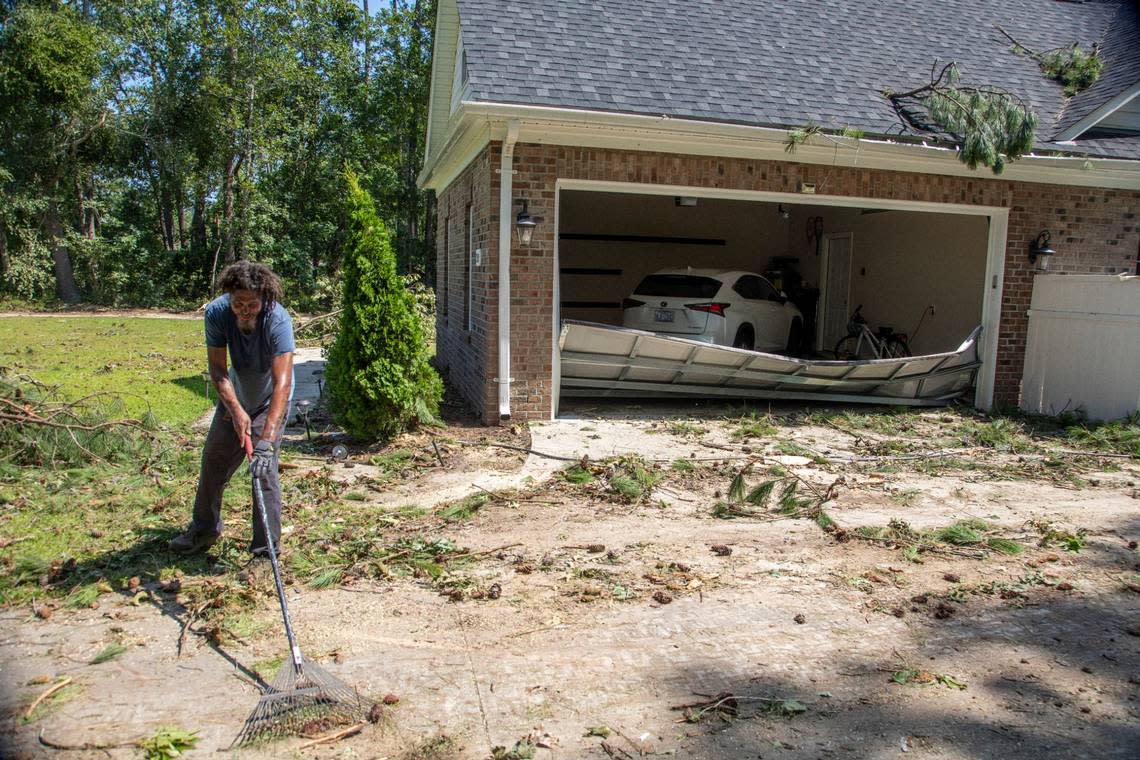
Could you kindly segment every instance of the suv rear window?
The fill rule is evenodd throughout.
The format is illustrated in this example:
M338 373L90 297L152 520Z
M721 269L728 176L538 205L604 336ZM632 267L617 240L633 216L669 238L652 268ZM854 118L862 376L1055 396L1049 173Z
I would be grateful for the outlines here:
M633 294L638 295L680 298L711 298L720 290L722 283L718 280L712 278L699 276L678 274L656 274L645 277L635 290Z

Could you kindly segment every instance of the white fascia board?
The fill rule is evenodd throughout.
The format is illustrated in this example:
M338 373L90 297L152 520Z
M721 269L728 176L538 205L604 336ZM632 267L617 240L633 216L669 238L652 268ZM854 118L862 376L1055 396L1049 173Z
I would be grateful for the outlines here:
M451 132L469 129L468 121L483 122L493 133L501 133L507 120L520 121L519 143L530 143L782 161L987 179L1134 190L1140 190L1140 161L1078 157L1025 156L1008 164L1002 175L995 175L987 168L972 170L959 161L955 150L933 146L834 136L815 137L789 154L785 151L788 130L646 116L557 108L465 101L453 116ZM431 158L420 176L421 187L441 190L467 163L455 170L447 168L465 156L452 156L452 141Z
M447 142L437 153L430 157L417 179L418 186L422 189L440 192L450 185L454 180L490 142L492 138L492 124L487 121L463 116L461 109L452 120L448 132L450 136ZM501 139L505 132L505 121L496 132L496 139Z
M451 98L456 50L460 34L458 12L455 0L440 0L437 9L433 47L432 68L430 80L425 145L425 156L436 157L436 144L442 142L450 131L446 122Z
M1127 104L1140 94L1140 81L1132 87L1122 92L1055 137L1056 142L1066 142L1074 140L1081 135Z

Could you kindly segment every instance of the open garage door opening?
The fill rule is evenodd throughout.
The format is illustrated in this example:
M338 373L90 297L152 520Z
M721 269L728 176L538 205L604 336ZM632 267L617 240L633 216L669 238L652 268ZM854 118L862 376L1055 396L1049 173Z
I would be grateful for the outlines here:
M712 343L815 359L834 359L837 344L848 332L848 320L857 307L873 333L903 333L914 356L954 351L985 318L987 281L993 244L990 217L984 213L953 213L845 202L842 206L801 194L762 200L562 189L559 198L559 318L634 328Z

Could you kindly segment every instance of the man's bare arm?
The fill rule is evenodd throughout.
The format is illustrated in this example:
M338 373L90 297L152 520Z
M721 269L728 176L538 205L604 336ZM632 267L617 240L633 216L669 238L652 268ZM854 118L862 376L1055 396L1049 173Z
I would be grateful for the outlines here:
M265 425L261 435L262 440L275 441L284 423L283 418L292 391L293 371L293 352L276 355L272 361L273 391Z
M208 364L210 378L221 402L228 412L234 424L235 433L241 438L250 432L250 420L248 415L241 406L228 373L228 356L226 347L207 347Z

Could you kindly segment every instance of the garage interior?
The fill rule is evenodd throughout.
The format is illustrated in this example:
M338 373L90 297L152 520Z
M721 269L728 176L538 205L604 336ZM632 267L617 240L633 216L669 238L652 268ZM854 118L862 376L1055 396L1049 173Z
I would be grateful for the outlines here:
M621 304L645 275L662 269L705 268L753 271L764 275L799 307L805 318L809 343L803 355L831 359L830 350L844 333L848 315L859 303L872 330L884 325L909 335L914 355L953 351L982 320L989 219L982 215L827 205L799 194L781 202L561 189L559 200L559 240L558 245L560 318L621 325Z

